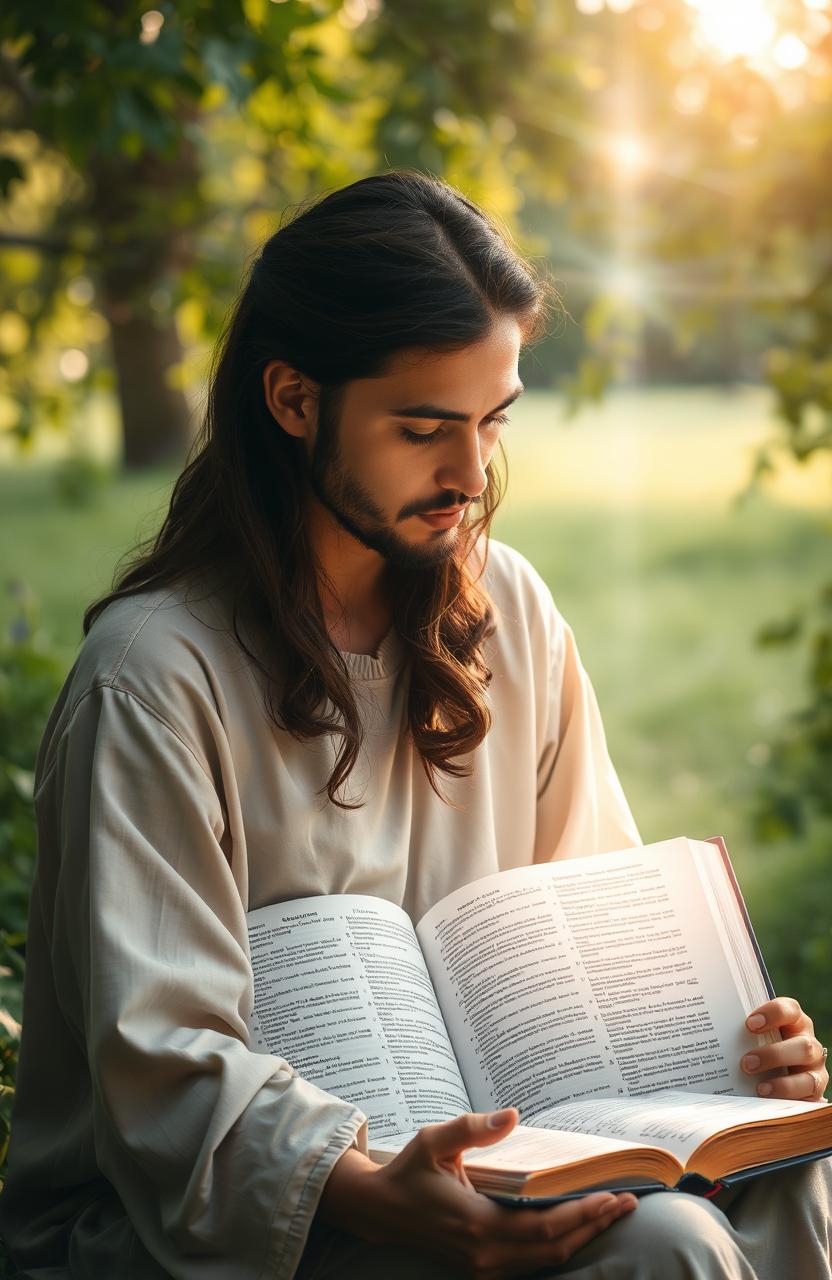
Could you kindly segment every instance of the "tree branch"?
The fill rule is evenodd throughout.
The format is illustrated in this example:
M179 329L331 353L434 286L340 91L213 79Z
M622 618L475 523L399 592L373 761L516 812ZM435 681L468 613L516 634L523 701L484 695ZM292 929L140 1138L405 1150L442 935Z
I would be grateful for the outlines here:
M20 247L37 249L45 253L60 254L78 249L67 239L44 236L27 235L22 233L8 232L0 232L0 247ZM84 250L86 254L90 251Z

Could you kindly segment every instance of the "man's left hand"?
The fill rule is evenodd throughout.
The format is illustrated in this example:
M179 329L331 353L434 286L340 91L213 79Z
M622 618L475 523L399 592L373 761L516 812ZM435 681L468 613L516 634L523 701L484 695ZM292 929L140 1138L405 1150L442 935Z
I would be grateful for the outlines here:
M813 1023L795 998L781 997L766 1002L753 1011L746 1020L746 1029L758 1033L772 1029L779 1031L782 1038L780 1042L760 1047L745 1055L741 1061L742 1070L749 1075L776 1070L780 1074L757 1084L757 1093L762 1096L808 1101L821 1101L830 1079L826 1066L826 1051L815 1037Z

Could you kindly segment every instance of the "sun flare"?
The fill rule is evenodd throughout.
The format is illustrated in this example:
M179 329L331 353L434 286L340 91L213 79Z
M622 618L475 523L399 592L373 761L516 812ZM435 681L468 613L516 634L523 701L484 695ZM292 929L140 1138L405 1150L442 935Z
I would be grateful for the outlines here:
M778 33L777 22L769 4L763 0L715 0L687 0L698 13L696 33L699 39L717 54L727 59L739 57L752 58L761 57L768 53Z

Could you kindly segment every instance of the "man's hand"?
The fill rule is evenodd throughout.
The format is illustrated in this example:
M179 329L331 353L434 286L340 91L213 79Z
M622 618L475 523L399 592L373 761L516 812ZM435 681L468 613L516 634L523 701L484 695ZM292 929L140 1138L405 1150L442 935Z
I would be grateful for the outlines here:
M467 1147L487 1146L507 1136L518 1120L518 1113L512 1109L494 1114L467 1114L446 1123L427 1126L385 1166L377 1166L353 1149L345 1152L332 1170L320 1202L319 1214L326 1223L379 1244L394 1244L427 1254L459 1268L462 1274L481 1280L501 1280L565 1262L574 1252L638 1204L633 1195L599 1192L546 1209L515 1209L504 1207L475 1191L464 1170L461 1155Z
M747 1017L746 1026L750 1031L759 1032L769 1029L779 1030L782 1037L781 1042L761 1047L742 1057L741 1068L750 1075L775 1069L779 1075L757 1085L758 1095L806 1101L821 1101L829 1082L829 1076L826 1066L826 1051L815 1037L813 1023L795 999L783 997L767 1001Z

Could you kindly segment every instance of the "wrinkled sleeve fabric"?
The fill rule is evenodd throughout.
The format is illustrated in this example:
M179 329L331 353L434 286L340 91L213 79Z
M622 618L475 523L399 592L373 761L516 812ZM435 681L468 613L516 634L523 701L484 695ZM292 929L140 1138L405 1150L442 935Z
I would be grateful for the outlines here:
M49 788L61 849L51 926L53 964L61 1010L88 1055L97 1163L113 1186L147 1252L178 1280L288 1278L294 1274L326 1177L341 1153L360 1135L365 1118L358 1109L311 1085L280 1058L250 1051L246 1018L254 999L244 909L222 842L223 801L193 746L161 713L130 692L104 685L88 692L77 707L57 753Z
M596 695L579 656L574 634L559 612L551 604L548 632L548 665L545 678L541 717L544 727L538 765L537 818L534 861L583 856L635 846L643 843L610 756Z

